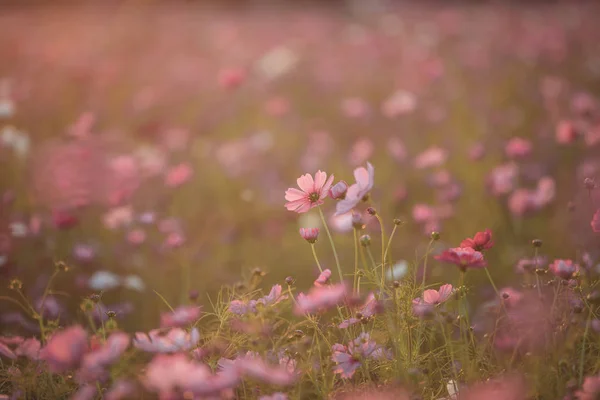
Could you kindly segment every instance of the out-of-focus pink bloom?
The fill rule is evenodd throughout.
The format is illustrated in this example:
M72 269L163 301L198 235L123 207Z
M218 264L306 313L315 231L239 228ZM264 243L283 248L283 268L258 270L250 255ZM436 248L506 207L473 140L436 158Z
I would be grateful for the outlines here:
M461 242L460 247L464 248L469 247L477 251L481 251L489 249L493 247L494 243L492 239L492 231L489 229L484 230L486 231L476 233L474 237L465 239Z
M337 343L332 346L332 355L331 359L337 364L334 368L334 373L339 374L343 378L351 378L354 374L356 370L360 367L362 359L371 358L373 357L375 352L378 348L377 344L371 339L368 333L362 332L356 339L352 341L346 346Z
M308 313L314 313L320 311L324 311L337 305L342 303L345 299L347 295L347 289L345 283L340 283L334 285L318 287L314 287L305 295L301 292L297 298L295 310L295 314L302 315Z
M597 102L595 98L591 94L583 92L575 94L571 100L571 107L573 112L577 114L584 115L591 112L595 110L597 106Z
M401 139L397 137L393 137L388 140L387 147L388 151L393 158L398 162L401 162L405 160L407 156L407 152L406 147Z
M169 232L164 242L164 248L169 249L173 249L181 247L185 242L185 236L180 232Z
M518 189L511 194L508 200L508 207L512 214L516 216L520 217L533 210L537 208L536 204L536 200L535 193L530 190L526 189Z
M191 324L195 322L199 319L201 312L200 307L196 306L180 306L173 311L161 314L161 328L179 327L183 327Z
M218 82L220 86L226 89L233 89L239 86L245 81L246 77L246 71L241 68L227 68L219 71L218 78Z
M88 347L88 336L86 331L81 326L76 325L57 332L52 335L45 347L40 350L40 359L46 361L51 371L57 373L63 372L77 366Z
M17 357L13 351L7 346L3 343L0 343L0 355L2 355L8 358L12 359L16 359Z
M187 163L182 163L172 167L167 171L165 179L165 185L169 187L178 187L189 181L193 173L192 167Z
M140 332L137 332L133 341L135 347L148 352L157 353L171 353L183 351L189 351L197 345L200 338L198 330L194 327L189 333L180 328L172 328L165 334L161 336L161 330L151 330L148 334Z
M281 301L287 298L287 296L282 294L282 286L277 284L272 287L268 295L265 296L256 300L250 300L246 301L236 300L231 301L229 307L229 311L237 315L244 315L249 313L253 313L257 312L257 304L260 304L264 306L271 306L277 304Z
M300 228L299 231L300 234L303 239L312 244L316 242L318 238L319 233L319 229L317 228Z
M367 103L363 99L355 97L343 99L341 106L342 111L345 116L351 118L361 118L367 116L369 112L369 107Z
M326 285L328 283L332 273L330 269L324 269L320 274L318 278L314 281L314 285L318 287Z
M475 143L469 148L468 155L469 159L473 161L477 161L482 159L485 155L485 147L483 143Z
M550 272L551 272L556 276L561 278L565 280L569 280L573 278L574 274L579 271L579 266L569 259L557 259L552 263L550 264L548 268Z
M105 394L104 393L103 400L125 400L129 399L134 398L136 390L136 385L130 381L122 380L117 380Z
M167 149L172 151L179 150L184 150L188 144L190 136L190 133L188 129L175 127L167 129L163 132L161 136L162 142Z
M83 112L79 117L68 129L67 132L71 137L78 139L85 139L91 134L91 130L96 120L95 114L91 112Z
M440 147L433 146L427 149L420 154L414 159L414 164L415 168L420 169L424 169L429 168L438 167L444 164L448 157L448 151Z
M515 189L519 171L517 164L513 163L506 163L508 164L503 164L496 167L491 171L487 178L487 184L491 192L494 196L498 196L507 194L511 192Z
M348 184L344 181L342 180L337 183L330 188L329 192L329 196L333 199L337 200L341 200L345 198L348 188Z
M594 214L593 216L590 224L594 232L599 233L600 231L600 209L598 209Z
M140 229L136 229L129 231L127 234L127 240L130 244L134 245L138 245L142 244L145 240L146 238L146 234L144 230Z
M519 291L509 287L498 290L502 297L502 300L507 307L516 307L521 301L524 297L523 293Z
M399 90L394 93L387 99L383 102L381 109L383 115L389 118L393 118L395 117L413 112L416 108L417 104L416 97L412 93L403 90Z
M577 139L578 133L574 126L572 122L564 120L559 122L556 127L555 137L558 144L571 144Z
M133 211L131 206L122 206L120 207L113 208L106 213L103 218L103 222L105 227L109 229L113 230L126 225L130 224L133 218Z
M358 165L362 164L368 160L372 156L374 149L374 144L370 139L366 138L361 138L356 141L352 147L349 157L349 161L351 165Z
M286 394L279 392L277 392L270 395L262 396L258 399L261 400L288 400L288 396Z
M417 204L413 207L412 214L413 218L415 222L420 223L424 223L431 220L435 218L435 210L431 207L427 205L423 204Z
M452 294L453 288L451 284L445 284L440 287L439 290L429 289L424 291L423 294L422 301L427 304L437 305L442 303L449 299Z
M105 369L119 360L123 353L126 351L130 344L130 340L129 335L121 332L117 332L110 335L101 347L84 355L82 360L80 372L80 378L86 381L91 381L99 379L106 373Z
M590 376L586 377L580 390L578 390L575 394L577 400L596 400L600 394L600 374L595 376Z
M556 195L556 184L553 178L547 176L541 178L538 182L537 187L534 193L533 200L536 208L541 208L551 203L554 199Z
M332 175L327 178L327 174L319 170L315 175L314 179L310 174L306 174L297 179L297 183L300 189L290 188L285 192L285 198L288 202L284 206L289 210L299 213L303 213L324 203L324 200L327 196L335 176Z
M469 387L462 389L459 396L460 400L523 400L527 398L527 390L525 380L519 376L507 376L505 377L497 378L480 383L473 384Z
M260 298L256 300L256 304L261 304L265 306L269 306L277 304L283 300L287 298L287 296L282 294L282 289L281 285L277 284L273 285L270 291L267 295Z
M346 213L353 209L363 198L369 194L374 184L374 169L372 165L367 162L367 168L361 167L354 169L354 175L356 182L349 187L346 193L346 197L338 202L336 205L336 215L338 215Z
M587 147L592 147L597 145L600 144L600 124L596 124L596 125L587 129L584 133L584 141Z
M344 329L359 322L361 318L365 317L366 318L372 317L374 315L380 310L380 303L376 299L373 293L369 293L364 303L356 313L356 318L353 317L347 320L342 321L338 327Z
M435 256L435 259L446 263L450 263L454 264L464 271L468 268L484 268L487 264L484 259L483 254L471 248L466 248L458 247L446 250L439 255Z
M77 217L72 213L66 210L54 210L52 214L52 218L54 226L58 229L65 230L69 229L77 225L79 221Z
M17 356L21 356L26 357L31 360L38 360L40 351L41 345L40 341L34 338L30 338L25 340L17 346L13 353Z
M85 384L80 386L80 387L70 399L71 400L92 400L96 398L97 392L97 388L95 385L89 384Z
M274 97L267 100L265 104L265 110L267 114L272 116L279 117L284 115L288 113L290 109L290 103L286 98L282 97Z
M236 360L233 367L238 370L244 376L250 377L265 383L280 386L287 386L293 384L296 380L298 375L295 373L290 373L287 368L279 366L271 366L258 357L243 357Z
M507 157L512 158L520 158L528 156L532 150L532 146L531 142L525 139L518 137L510 139L505 148L505 153Z

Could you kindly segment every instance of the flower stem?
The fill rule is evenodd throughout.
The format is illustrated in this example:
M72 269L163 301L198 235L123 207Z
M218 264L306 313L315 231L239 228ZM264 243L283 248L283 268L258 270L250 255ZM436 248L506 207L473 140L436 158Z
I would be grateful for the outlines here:
M344 279L343 276L338 256L332 236L330 232L326 221L324 215L320 206L318 208L320 217L330 242L333 251L337 269L340 277L340 281L343 282Z
M354 255L354 265L353 290L358 293L360 292L358 280L359 283L358 272L358 243L357 230L353 228L353 233Z
M585 347L592 315L591 308L590 310L588 305L588 315L587 319L584 333L583 338L581 352L580 357L579 372L579 376L578 381L579 385L582 385L583 381L583 377L585 360Z
M385 284L385 232L383 222L379 214L374 214L377 219L379 223L381 232L381 292L383 295Z
M384 254L384 259L387 259L387 257L391 243L396 231L398 226L396 225L395 224L388 240L386 248ZM392 261L391 259L392 257L390 256L390 265Z
M315 248L314 243L310 243L313 256L318 267L320 272L321 272L322 274L323 270L318 259Z

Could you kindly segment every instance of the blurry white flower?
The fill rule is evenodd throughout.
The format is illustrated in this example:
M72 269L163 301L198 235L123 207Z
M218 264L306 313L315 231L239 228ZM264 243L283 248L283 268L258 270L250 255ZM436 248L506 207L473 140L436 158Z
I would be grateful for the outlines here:
M121 278L117 275L111 272L107 271L97 271L89 278L88 283L89 287L95 290L108 290L113 289L119 286L121 282Z
M9 99L0 99L0 118L9 118L13 116L15 111L15 107L13 101Z
M22 158L26 156L29 152L30 146L30 139L27 133L19 131L15 127L11 126L5 126L0 134L0 142L5 146L12 149L16 153L18 157Z
M144 283L143 281L139 276L135 275L129 275L123 279L122 285L127 288L133 290L135 290L139 292L143 292L146 288Z
M275 79L291 71L298 62L298 56L289 48L283 46L272 49L261 58L257 62L256 67L259 73L267 79Z
M397 280L398 280L404 277L408 271L408 262L404 260L400 260L402 261L399 261L386 271L386 279L390 281Z
M14 237L23 237L27 236L28 232L28 228L26 224L22 222L15 222L11 223L9 227L10 227L11 235Z

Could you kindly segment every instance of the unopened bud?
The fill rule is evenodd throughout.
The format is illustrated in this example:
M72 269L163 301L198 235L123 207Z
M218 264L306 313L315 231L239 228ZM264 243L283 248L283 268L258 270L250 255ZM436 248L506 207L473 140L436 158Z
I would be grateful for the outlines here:
M55 264L57 269L64 272L68 271L69 269L68 265L62 261L60 261Z
M377 211L372 207L368 207L366 211L367 211L367 213L373 216L377 215Z
M288 286L290 286L294 284L295 283L295 279L291 276L289 276L285 278L285 281Z
M403 224L403 221L401 219L397 218L396 217L393 221L394 225L398 226Z
M11 280L9 284L9 289L14 290L18 290L22 289L23 283L22 285L22 281L17 278L15 278Z
M365 228L364 220L363 219L361 214L354 212L352 212L352 224L353 228L357 230L361 230Z
M329 196L334 199L337 200L341 200L345 198L346 197L346 193L348 189L348 184L344 181L342 180L337 183L330 188L329 192Z
M541 247L543 243L541 239L533 239L531 243L533 247L538 248L540 248Z
M440 239L440 233L436 231L432 231L430 236L432 241L433 240L436 241Z
M589 178L589 177L584 179L584 185L587 190L591 190L595 188L595 182L593 178Z
M364 247L368 247L371 243L371 239L369 235L362 235L359 240L361 245Z
M300 228L299 232L302 238L306 240L309 243L313 244L317 241L319 233L319 229L317 228Z
M116 316L116 312L111 310L110 310L106 312L106 315L110 318L112 319L113 318Z

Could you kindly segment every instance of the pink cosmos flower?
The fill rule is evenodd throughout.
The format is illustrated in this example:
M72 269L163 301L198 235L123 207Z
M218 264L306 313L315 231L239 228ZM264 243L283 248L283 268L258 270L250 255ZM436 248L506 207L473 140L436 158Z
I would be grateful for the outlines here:
M463 272L468 268L484 268L487 264L484 259L483 254L471 248L456 247L446 250L440 255L435 256L435 259L447 263L451 263L457 265Z
M508 164L503 164L496 167L490 172L487 178L487 185L493 196L499 196L507 194L511 192L515 189L519 171L518 166L514 163L506 163Z
M452 294L453 288L451 284L446 284L441 286L439 290L429 289L424 291L422 301L427 304L437 305L442 303L449 299Z
M374 149L374 145L372 141L368 138L360 138L353 145L349 155L349 161L351 165L359 165L367 161L372 156Z
M104 344L99 348L84 355L82 361L79 377L85 381L97 380L106 374L105 369L116 362L128 348L130 344L130 340L129 335L121 332L117 332L110 335Z
M433 146L427 149L417 156L414 160L414 164L415 168L420 169L424 169L429 168L438 167L444 164L448 157L448 151L440 147Z
M600 209L598 209L593 216L590 224L594 232L599 233L600 231Z
M595 376L590 376L586 377L580 390L576 391L575 394L577 400L593 400L597 399L600 394L600 374Z
M138 228L130 231L127 234L127 240L130 244L134 245L138 245L142 244L145 240L146 238L146 234L144 230Z
M136 388L135 384L129 381L123 380L117 380L111 387L104 395L103 400L123 400L130 399L135 397Z
M345 283L341 283L333 285L312 288L305 296L302 292L299 294L296 301L295 314L302 315L308 313L314 313L320 311L324 311L337 305L343 302L347 295L347 289Z
M297 212L298 213L304 213L313 208L324 203L324 201L333 182L334 177L332 174L328 179L326 173L319 170L315 175L314 181L310 174L306 174L297 179L297 184L301 190L294 188L289 188L285 194L285 198L288 202L284 205L288 210Z
M288 396L286 394L279 392L277 392L270 395L262 396L258 399L261 400L288 400Z
M54 333L44 348L40 352L40 359L46 361L51 371L57 373L63 372L77 366L88 347L88 334L80 325L76 325Z
M368 333L363 332L354 340L346 346L337 343L332 346L332 355L331 359L337 364L334 367L334 373L338 374L343 378L351 378L355 372L361 365L361 360L368 358L373 357L375 352L378 348L375 342L371 340Z
M369 107L367 103L363 99L356 97L352 97L343 99L341 106L341 110L346 117L353 118L361 118L367 116L369 112Z
M341 200L345 198L348 189L348 185L345 181L341 180L330 188L329 193L329 195L332 199L337 200Z
M183 327L191 324L197 321L200 316L201 311L200 307L194 306L180 306L171 312L163 313L161 316L161 328L178 327Z
M387 147L388 151L394 160L401 162L405 160L407 156L407 152L406 147L404 143L399 137L393 137L388 140Z
M354 175L356 182L349 187L346 193L346 197L338 202L336 205L336 211L335 215L345 214L354 208L371 190L374 184L374 167L367 161L367 168L361 167L354 170Z
M17 356L22 356L26 357L31 360L38 360L40 351L41 345L40 341L34 338L30 338L25 340L17 346L13 353Z
M226 68L219 71L218 78L218 82L220 86L226 89L233 89L239 86L245 81L246 77L246 71L241 68Z
M79 221L77 217L72 213L66 210L54 210L52 214L52 219L54 226L58 229L63 230L67 230L77 225Z
M260 304L264 306L269 306L274 305L287 298L287 296L282 294L282 289L281 285L277 284L272 287L269 294L263 297L256 300L247 300L249 301L235 300L231 301L229 307L229 311L237 315L244 315L250 313L257 313L257 305Z
M572 279L573 275L579 271L579 266L573 263L573 261L569 259L557 259L552 263L550 264L548 268L554 275L563 279L568 280Z
M180 328L173 328L163 335L161 335L161 329L151 330L148 334L140 332L137 332L133 341L135 347L148 352L157 353L171 353L183 351L188 351L195 347L200 339L199 331L195 327L189 333Z
M574 125L571 121L565 121L560 121L556 127L555 137L558 144L571 144L577 139L578 133Z
M293 384L296 380L298 375L294 372L290 372L287 367L275 366L271 366L259 357L243 357L235 360L234 364L234 368L239 371L243 375L272 385L283 386L287 386Z
M388 118L392 118L413 112L417 106L417 102L416 98L414 94L404 90L398 90L385 100L381 107L382 114Z
M274 305L278 303L283 300L287 299L287 295L282 295L282 289L281 285L277 284L273 285L268 295L264 296L255 301L257 304L261 304L265 306L269 306Z
M510 140L506 145L505 150L505 154L510 158L520 158L525 157L531 153L532 149L532 145L530 141L524 139L519 137L515 137Z
M70 399L71 400L93 400L96 398L97 392L97 388L95 385L89 384L83 384L85 385L81 385L77 391Z
M521 292L512 288L509 287L498 290L502 297L502 300L506 306L511 308L516 306L523 300L524 296Z
M314 285L318 287L324 286L328 283L332 273L330 269L324 269L320 274L318 278L314 281Z
M469 247L477 251L481 251L489 249L493 247L494 243L492 239L492 231L489 229L484 230L486 231L476 233L474 237L465 239L461 242L460 247L466 248Z
M192 167L187 163L182 163L169 169L166 174L165 181L166 186L171 187L178 187L189 181L193 173Z
M378 312L380 308L380 304L376 299L374 293L369 293L364 303L357 312L355 317L351 317L350 319L342 321L338 326L340 329L344 329L359 322L363 317L368 318L374 315Z
M300 227L299 232L302 238L306 240L307 242L312 244L316 242L318 238L319 233L319 229L317 228L301 228Z

